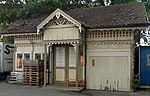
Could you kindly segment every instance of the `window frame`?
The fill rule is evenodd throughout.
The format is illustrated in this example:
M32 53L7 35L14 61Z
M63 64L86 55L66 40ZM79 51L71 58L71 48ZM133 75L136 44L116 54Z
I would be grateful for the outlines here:
M17 55L20 54L22 54L22 64L24 61L25 58L24 57L25 54L29 54L31 60L32 55L31 52L16 52L15 57L16 58L15 61L15 70L18 71L23 71L23 64L22 65L22 68L19 68L17 67L18 61Z

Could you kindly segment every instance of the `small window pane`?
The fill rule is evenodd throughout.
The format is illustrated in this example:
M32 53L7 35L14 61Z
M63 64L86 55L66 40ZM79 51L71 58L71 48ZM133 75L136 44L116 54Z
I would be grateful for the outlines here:
M74 47L69 47L69 67L76 67L76 53Z
M27 61L30 59L30 54L29 53L25 53L24 56L24 60Z
M41 53L35 53L35 60L41 60Z
M65 67L65 48L63 47L56 47L56 67Z
M22 63L23 65L22 58L22 54L17 54L17 68L22 68Z
M30 54L29 53L25 53L24 56L24 62L22 63L27 64L28 64L30 60Z

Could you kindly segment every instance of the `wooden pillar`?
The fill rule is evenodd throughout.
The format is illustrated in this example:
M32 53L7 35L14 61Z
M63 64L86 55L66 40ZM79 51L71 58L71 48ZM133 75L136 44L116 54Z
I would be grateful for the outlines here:
M44 86L46 87L47 74L46 62L47 54L47 45L45 43L44 48Z
M49 69L50 73L50 77L49 75L50 81L49 81L51 85L53 82L53 69L54 71L53 66L53 58L52 49L52 45L50 45L49 50L49 62L50 66L49 67L50 71Z
M75 45L76 55L76 86L78 89L78 83L79 75L78 77L79 73L78 74L79 70L79 44L77 44Z
M15 71L16 61L17 60L16 57L16 52L17 48L15 46L13 54L13 73Z
M132 86L132 81L134 78L134 74L135 76L134 71L134 55L135 45L134 47L135 42L132 44L130 44L130 58L129 56L130 60L130 64L129 68L130 66L129 70L130 68L129 73L130 71L129 75L130 79L129 77L129 82L128 85L129 83L128 90L130 93ZM131 74L132 74L132 75L131 76Z
M33 57L34 53L33 55L34 51L34 43L31 43L32 47L31 58L32 61L33 59Z

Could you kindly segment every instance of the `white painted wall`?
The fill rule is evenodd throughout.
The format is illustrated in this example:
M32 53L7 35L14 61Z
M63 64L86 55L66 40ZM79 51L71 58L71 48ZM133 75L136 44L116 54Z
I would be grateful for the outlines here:
M56 28L52 29L46 29L44 32L44 40L68 40L79 39L79 32L78 28L74 27L70 28L60 28L54 29Z

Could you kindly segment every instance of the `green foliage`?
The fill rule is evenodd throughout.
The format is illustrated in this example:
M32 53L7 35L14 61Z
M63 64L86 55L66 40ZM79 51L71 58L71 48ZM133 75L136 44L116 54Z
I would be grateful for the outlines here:
M146 10L147 10L147 14L150 20L150 0L145 0Z
M8 37L4 37L0 39L0 42L6 42L13 43L14 41L13 37L11 36L6 36Z
M132 87L134 92L138 89L140 84L138 79L133 79L132 82Z
M9 24L17 19L16 14L18 10L16 9L20 8L20 5L16 4L12 5L13 4L0 4L0 29L5 28L9 25L7 24Z
M112 4L117 4L130 3L137 2L137 0L112 0Z
M0 2L5 2L7 4L23 4L23 0L0 0Z
M22 18L26 18L30 17L33 18L45 13L51 12L58 7L59 3L57 2L55 1L57 0L43 0L45 1L41 0L37 1L38 0L32 0L26 4L22 5L22 9L21 7L20 9L17 13L17 17Z

